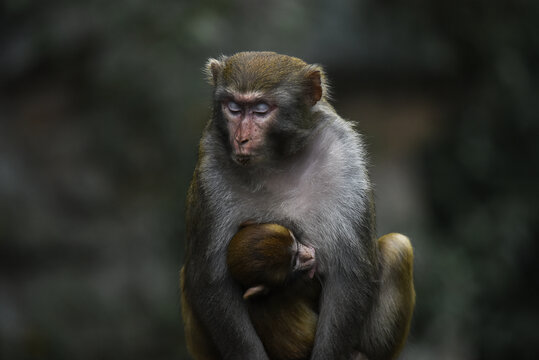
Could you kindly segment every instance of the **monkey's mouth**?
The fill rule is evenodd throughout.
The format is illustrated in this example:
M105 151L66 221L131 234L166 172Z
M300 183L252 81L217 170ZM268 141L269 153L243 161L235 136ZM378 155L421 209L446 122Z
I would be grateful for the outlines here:
M244 166L248 165L251 161L252 157L250 155L240 154L236 154L233 158L235 162L239 164L240 165Z
M300 268L300 270L306 272L311 280L314 276L316 272L316 261L313 257L313 259L306 261Z
M253 165L257 163L261 160L261 157L254 153L245 154L241 154L237 153L236 154L232 154L232 157L233 161L239 165L244 166L248 166Z

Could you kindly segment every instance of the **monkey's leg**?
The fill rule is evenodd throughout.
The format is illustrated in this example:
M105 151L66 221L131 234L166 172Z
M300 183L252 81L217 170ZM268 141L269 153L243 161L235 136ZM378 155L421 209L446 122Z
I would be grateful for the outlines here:
M406 236L396 233L390 233L379 238L378 243L380 259L380 277L378 297L374 299L373 309L364 328L362 342L362 349L370 360L383 360L396 359L404 346L408 335L415 303L415 292L413 282L413 251L410 241Z
M182 315L184 324L184 330L187 348L194 360L216 360L220 359L216 348L207 332L203 327L193 312L185 294L184 279L184 268L182 267L180 274L181 304Z

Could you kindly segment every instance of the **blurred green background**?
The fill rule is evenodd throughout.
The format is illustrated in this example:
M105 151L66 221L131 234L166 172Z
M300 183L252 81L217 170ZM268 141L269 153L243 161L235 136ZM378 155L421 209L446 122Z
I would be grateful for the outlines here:
M0 359L187 359L179 310L178 275L183 259L185 193L194 167L199 136L210 113L210 90L201 71L207 58L244 50L273 50L324 65L333 87L333 104L341 115L358 123L370 150L371 171L376 190L379 235L393 230L409 235L415 248L417 305L410 338L401 359L536 359L539 340L538 287L539 184L539 2L517 1L336 0L332 1L110 1L52 0L45 2L6 0L0 6Z

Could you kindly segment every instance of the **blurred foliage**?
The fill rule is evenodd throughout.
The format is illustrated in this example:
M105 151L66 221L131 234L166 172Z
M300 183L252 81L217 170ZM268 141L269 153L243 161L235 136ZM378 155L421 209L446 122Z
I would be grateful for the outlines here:
M539 3L521 0L436 2L388 0L284 1L106 1L52 0L46 3L6 0L0 6L0 355L4 359L159 359L186 358L179 309L177 275L182 262L185 194L195 162L198 137L209 115L209 90L200 71L207 58L242 50L274 50L323 64L332 83L336 108L347 117L358 120L370 146L379 205L379 232L397 231L409 234L416 249L417 309L405 359L534 359L539 336L533 325L539 320L536 264L538 225L539 106Z

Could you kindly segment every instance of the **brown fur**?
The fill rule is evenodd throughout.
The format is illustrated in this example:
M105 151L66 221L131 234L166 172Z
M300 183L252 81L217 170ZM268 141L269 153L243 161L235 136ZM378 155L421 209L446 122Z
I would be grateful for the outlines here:
M217 349L211 340L208 332L204 327L194 312L187 299L185 285L185 281L184 268L182 267L180 274L181 304L182 316L184 324L184 329L187 349L194 359L199 360L218 360L220 357Z
M284 83L294 86L300 85L310 89L310 106L315 104L329 91L324 87L325 76L321 67L317 65L309 65L301 59L271 52L242 52L229 57L222 57L218 60L210 58L206 66L206 73L210 84L215 86L219 80L218 74L221 74L221 79L229 86L228 90L235 93L241 93L258 92L269 93L276 88L282 87ZM226 60L226 67L223 66Z
M393 314L393 322L396 329L395 331L394 344L392 344L394 350L391 359L396 359L403 348L407 339L411 323L413 311L415 306L415 291L413 283L413 250L409 240L406 236L396 233L391 233L381 237L378 241L379 249L383 256L381 256L382 268L382 282L379 306L377 310L382 314Z

